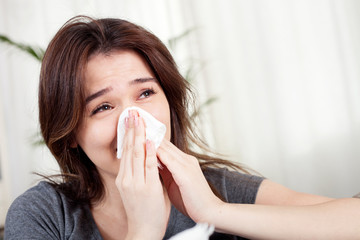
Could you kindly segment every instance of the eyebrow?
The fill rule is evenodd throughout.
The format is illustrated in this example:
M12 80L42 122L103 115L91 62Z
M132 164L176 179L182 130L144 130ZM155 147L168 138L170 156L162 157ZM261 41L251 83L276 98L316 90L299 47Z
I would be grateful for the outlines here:
M139 78L135 79L130 82L129 81L129 85L140 84L138 83L153 82L157 82L157 79L152 77L147 77L149 78Z
M112 87L109 87L102 89L87 97L85 101L86 103L87 104L94 99L103 95L112 90Z
M99 97L107 93L112 90L112 87L108 87L103 89L102 89L94 93L87 97L85 101L87 105L90 101L91 101L98 97ZM149 78L138 78L133 80L129 82L129 85L140 84L140 83L151 82L157 82L157 79L152 77L147 77Z

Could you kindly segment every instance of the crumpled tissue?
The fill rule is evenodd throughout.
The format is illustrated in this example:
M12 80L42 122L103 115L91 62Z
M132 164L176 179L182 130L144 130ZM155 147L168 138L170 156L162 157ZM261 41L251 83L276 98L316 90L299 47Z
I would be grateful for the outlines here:
M206 223L198 223L193 227L189 229L183 231L171 237L169 240L208 240L214 231L214 226Z
M118 121L117 130L117 158L120 159L122 154L123 148L123 141L125 133L125 118L129 116L129 110L136 110L139 114L139 116L143 118L145 122L146 130L145 128L146 135L146 139L147 139L151 140L154 144L156 149L158 148L165 135L166 131L166 127L163 123L159 121L149 113L142 109L138 107L132 106L134 107L129 107L124 110L123 111L120 116Z

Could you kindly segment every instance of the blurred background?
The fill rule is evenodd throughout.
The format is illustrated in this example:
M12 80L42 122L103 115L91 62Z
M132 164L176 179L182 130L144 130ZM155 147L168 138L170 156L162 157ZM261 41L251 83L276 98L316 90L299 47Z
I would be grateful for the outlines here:
M334 197L350 197L360 191L360 123L360 1L352 0L134 0L0 0L0 33L15 41L44 49L59 28L70 18L80 14L95 17L114 17L123 18L143 26L153 32L169 46L182 72L193 84L199 105L204 104L198 122L201 133L212 148L219 152L227 155L229 159L243 163L268 178L295 190ZM17 196L36 183L37 178L33 173L53 174L57 172L56 163L45 146L37 144L39 131L37 101L37 92L40 62L31 56L6 43L0 42L0 226L3 222L8 206Z

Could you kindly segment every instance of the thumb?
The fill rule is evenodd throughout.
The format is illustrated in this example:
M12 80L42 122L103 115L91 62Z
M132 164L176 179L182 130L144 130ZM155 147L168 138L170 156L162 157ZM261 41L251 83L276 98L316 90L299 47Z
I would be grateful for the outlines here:
M186 210L186 208L182 198L180 190L178 186L174 180L169 170L164 166L164 167L160 172L161 177L166 190L168 195L171 202L175 207L176 209L186 216L190 217L189 216Z

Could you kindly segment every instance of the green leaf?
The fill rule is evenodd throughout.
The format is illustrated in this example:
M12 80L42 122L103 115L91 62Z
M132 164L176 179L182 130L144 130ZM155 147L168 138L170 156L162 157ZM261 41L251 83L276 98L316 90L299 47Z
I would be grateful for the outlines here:
M204 62L196 61L192 60L190 65L187 69L183 75L186 80L190 83L193 82L196 77L196 76L206 65L206 63Z
M168 40L168 47L172 50L174 50L178 42L184 38L185 37L186 37L191 33L197 29L197 27L192 27L194 28L190 28L186 30L182 33L177 36L173 37Z
M32 146L37 147L35 146L40 146L45 145L45 142L40 132L41 131L37 132L31 135L29 139Z
M45 52L42 48L38 47L35 47L28 45L16 42L7 37L7 36L0 34L0 42L3 42L8 44L28 54L36 59L37 60L41 62Z
M200 115L204 108L208 106L214 102L217 101L218 97L211 97L206 100L206 101L201 104L200 105L191 115L191 119L194 119Z

